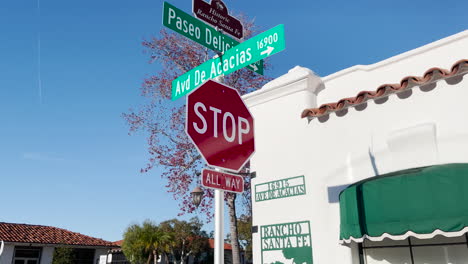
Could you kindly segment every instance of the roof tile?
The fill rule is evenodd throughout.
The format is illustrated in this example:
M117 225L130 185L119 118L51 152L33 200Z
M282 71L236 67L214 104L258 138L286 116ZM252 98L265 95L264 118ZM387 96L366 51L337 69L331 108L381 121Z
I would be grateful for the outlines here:
M354 97L342 99L336 102L323 104L317 108L304 109L301 116L303 118L307 117L311 118L318 117L364 103L369 100L376 99L387 96L391 94L413 88L413 87L425 85L436 81L442 79L448 78L457 75L468 72L468 59L464 59L454 63L450 70L435 67L428 70L421 77L413 76L408 76L402 79L399 84L384 84L380 86L374 91L361 91Z
M208 240L210 248L214 249L215 244L214 239L210 239ZM227 243L224 243L224 249L227 250L232 250L232 245Z
M28 243L51 244L90 246L116 247L115 243L73 232L59 228L47 226L23 224L9 223L0 222L0 240L7 242Z

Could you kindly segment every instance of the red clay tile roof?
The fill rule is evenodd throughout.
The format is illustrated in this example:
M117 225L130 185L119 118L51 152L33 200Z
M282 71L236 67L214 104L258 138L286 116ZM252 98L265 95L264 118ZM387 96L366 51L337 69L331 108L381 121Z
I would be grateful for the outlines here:
M468 59L464 59L457 62L452 66L450 71L436 67L428 70L424 73L422 77L409 76L402 79L399 84L385 84L380 86L374 91L361 91L354 97L341 99L337 102L333 103L322 104L320 107L316 108L305 109L302 113L301 117L303 118L307 117L311 118L318 117L364 103L369 100L387 96L390 94L400 92L415 86L422 86L434 82L438 80L447 78L464 73L468 72Z
M231 244L225 243L224 244L224 249L227 250L232 250L232 248ZM210 248L214 249L214 239L209 239L209 244Z
M59 228L47 226L23 224L9 223L0 222L0 240L7 242L28 243L51 244L86 246L113 247L117 247L114 243L100 239L84 235Z

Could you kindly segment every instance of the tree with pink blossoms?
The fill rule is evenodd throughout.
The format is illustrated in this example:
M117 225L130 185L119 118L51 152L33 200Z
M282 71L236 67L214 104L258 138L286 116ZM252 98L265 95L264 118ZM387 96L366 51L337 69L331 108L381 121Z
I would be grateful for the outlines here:
M194 212L196 209L205 216L209 222L212 217L212 211L214 192L209 189L204 189L204 197L198 209L192 204L190 193L195 186L200 185L200 172L206 165L203 159L185 133L185 99L171 100L172 81L183 74L215 56L217 54L182 36L162 29L159 36L143 41L143 45L150 58L150 63L157 63L161 65L161 70L145 79L140 89L142 96L146 98L146 104L139 106L137 110L132 109L123 115L130 127L130 134L140 130L147 135L147 145L149 156L147 163L140 171L147 174L152 168L157 167L162 170L161 177L167 181L165 187L179 203L180 215ZM224 83L231 87L238 89L242 95L260 88L271 79L244 68L224 77ZM225 195L229 210L231 240L233 248L233 264L239 263L239 245L237 237L236 200L236 195L227 193ZM239 203L248 214L250 210L250 177L245 177L245 190ZM249 38L256 32L254 22L243 18L245 40ZM268 68L268 63L264 63L264 69Z

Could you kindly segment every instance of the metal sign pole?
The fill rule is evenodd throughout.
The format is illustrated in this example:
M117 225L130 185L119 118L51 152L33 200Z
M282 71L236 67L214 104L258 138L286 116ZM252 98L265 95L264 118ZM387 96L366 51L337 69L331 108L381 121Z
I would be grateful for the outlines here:
M214 233L215 231L214 242L214 264L224 264L224 234L223 230L224 220L224 191L216 189L215 192L215 228Z
M215 231L214 238L214 264L224 264L224 191L220 190L215 190L215 228L214 233ZM222 75L215 78L216 81L223 83L224 81L224 76ZM220 171L219 169L215 169L216 171Z

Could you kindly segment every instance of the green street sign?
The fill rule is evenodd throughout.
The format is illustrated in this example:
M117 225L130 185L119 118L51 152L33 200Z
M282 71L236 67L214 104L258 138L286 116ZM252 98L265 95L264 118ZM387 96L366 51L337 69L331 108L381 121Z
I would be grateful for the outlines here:
M300 263L313 264L312 241L310 225L310 221L301 221L299 222L278 223L269 225L264 225L259 227L260 231L260 235L261 263Z
M222 34L212 27L186 13L172 5L164 1L163 8L163 25L172 30L216 52L223 53L240 43L226 35ZM262 75L263 75L263 60L253 65L249 65L248 68L253 71Z
M259 202L271 200L276 199L280 199L294 196L305 195L306 193L305 176L296 176L298 177L286 178L270 182L266 182L255 185L255 202Z
M284 29L284 25L281 24L254 37L228 50L220 57L214 58L187 72L172 82L172 100L175 100L185 95L198 87L206 81L221 75L226 75L255 62L277 53L285 49Z

